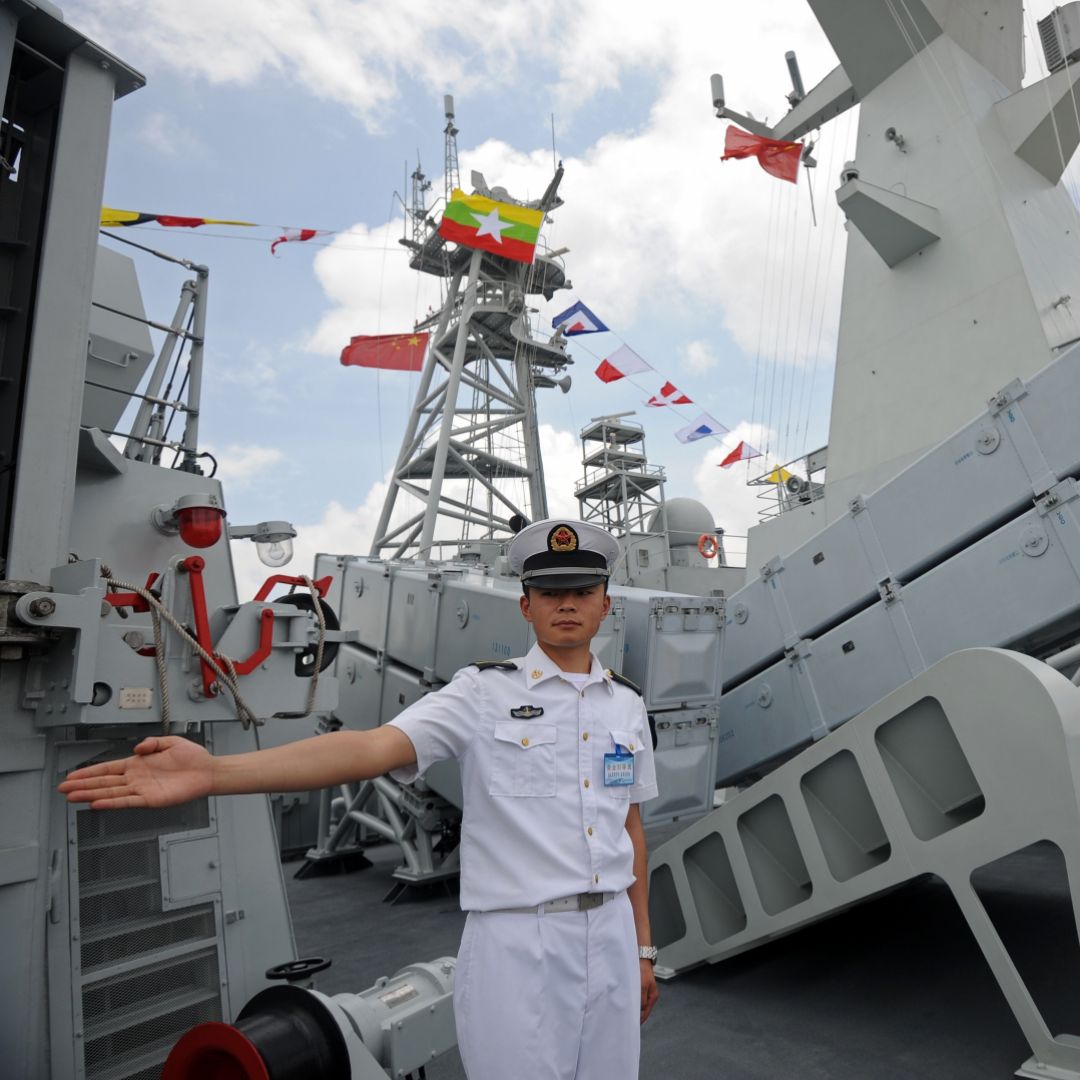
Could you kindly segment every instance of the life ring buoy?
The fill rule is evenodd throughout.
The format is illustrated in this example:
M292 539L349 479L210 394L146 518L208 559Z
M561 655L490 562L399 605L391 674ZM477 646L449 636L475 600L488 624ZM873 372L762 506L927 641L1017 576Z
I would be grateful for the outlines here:
M698 540L697 545L698 551L705 559L709 560L717 557L720 547L719 541L714 534L701 534Z

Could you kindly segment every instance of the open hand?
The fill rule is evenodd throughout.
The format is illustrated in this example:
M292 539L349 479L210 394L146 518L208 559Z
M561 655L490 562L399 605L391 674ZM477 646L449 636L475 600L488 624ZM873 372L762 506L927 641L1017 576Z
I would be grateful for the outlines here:
M146 738L136 746L132 757L74 769L58 787L70 802L89 802L92 809L114 809L134 807L165 807L190 801L210 794L214 759L206 749L187 739L172 736Z

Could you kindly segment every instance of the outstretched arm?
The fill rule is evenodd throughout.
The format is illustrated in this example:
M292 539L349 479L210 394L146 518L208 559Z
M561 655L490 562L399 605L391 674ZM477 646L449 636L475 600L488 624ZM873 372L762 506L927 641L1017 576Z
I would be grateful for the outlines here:
M214 757L202 747L186 739L171 736L146 738L137 745L133 757L73 770L59 787L70 802L89 802L93 809L171 806L209 795L316 790L349 781L372 778L416 761L416 754L410 738L394 726L385 726L373 730L335 732L255 752Z

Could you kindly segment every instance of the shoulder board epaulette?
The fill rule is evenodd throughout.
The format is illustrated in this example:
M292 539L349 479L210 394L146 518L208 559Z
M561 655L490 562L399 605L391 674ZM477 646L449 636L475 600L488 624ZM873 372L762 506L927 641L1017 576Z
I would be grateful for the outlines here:
M641 697L642 690L633 681L621 674L617 673L608 668L605 673L612 681L628 687Z
M492 669L496 669L506 671L513 671L517 670L517 665L511 661L489 660L474 661L470 666L474 666L483 671Z

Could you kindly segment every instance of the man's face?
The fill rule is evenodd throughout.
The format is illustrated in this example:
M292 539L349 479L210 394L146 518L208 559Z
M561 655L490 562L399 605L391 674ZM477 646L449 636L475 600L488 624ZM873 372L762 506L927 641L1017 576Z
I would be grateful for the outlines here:
M521 610L525 619L533 625L537 640L542 644L558 648L576 648L589 643L598 631L601 623L608 613L611 601L601 584L573 589L547 589L531 586L520 599Z

